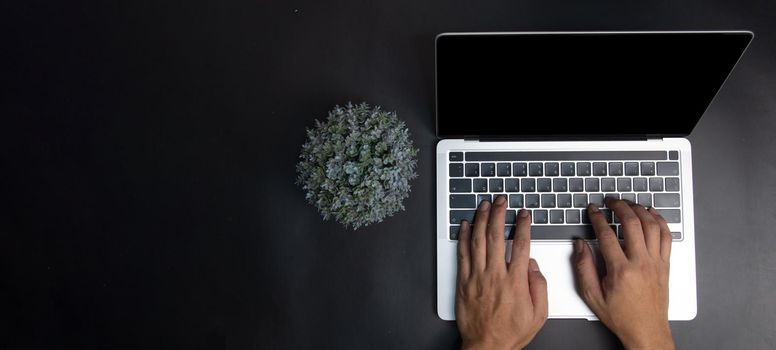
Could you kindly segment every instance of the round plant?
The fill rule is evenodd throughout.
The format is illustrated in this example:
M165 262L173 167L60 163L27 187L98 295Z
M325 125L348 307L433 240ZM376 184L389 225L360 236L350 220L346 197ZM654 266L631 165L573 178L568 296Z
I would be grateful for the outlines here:
M416 177L417 149L413 148L405 123L399 120L394 112L386 112L377 107L371 108L365 103L354 105L349 103L343 107L337 106L329 112L327 121L322 122L316 119L314 128L307 130L307 141L303 144L299 162L296 167L298 175L297 182L306 192L306 200L317 207L324 220L333 218L347 227L357 228L378 222L404 208L402 201L409 196L411 179Z

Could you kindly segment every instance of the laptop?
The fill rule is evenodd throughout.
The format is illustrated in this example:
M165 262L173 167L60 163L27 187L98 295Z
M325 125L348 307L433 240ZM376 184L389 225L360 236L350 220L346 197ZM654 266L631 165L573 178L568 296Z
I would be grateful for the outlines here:
M505 239L511 239L516 212L523 208L531 210L532 228L531 256L537 260L548 282L549 318L597 319L577 293L571 260L573 238L588 239L595 248L594 235L584 208L591 202L602 207L616 233L622 234L617 218L604 204L604 197L613 196L656 208L668 222L673 238L669 292L669 320L692 320L697 313L691 146L687 138L753 38L749 31L717 31L713 32L526 32L504 33L443 33L436 37L436 132L439 139L436 152L437 194L437 308L440 319L454 320L457 238L461 220L473 220L477 203L505 194L509 202Z

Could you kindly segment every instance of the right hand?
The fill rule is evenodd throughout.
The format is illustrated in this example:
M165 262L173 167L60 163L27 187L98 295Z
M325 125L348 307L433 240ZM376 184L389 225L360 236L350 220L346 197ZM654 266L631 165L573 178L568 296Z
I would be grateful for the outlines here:
M616 334L626 349L675 349L668 321L668 288L669 266L672 237L665 220L653 209L648 210L637 204L615 199L607 199L606 206L611 208L619 219L624 231L624 246L621 247L617 237L598 208L591 204L587 209L605 265L605 274L599 278L590 247L582 240L575 241L575 269L582 298L601 321Z

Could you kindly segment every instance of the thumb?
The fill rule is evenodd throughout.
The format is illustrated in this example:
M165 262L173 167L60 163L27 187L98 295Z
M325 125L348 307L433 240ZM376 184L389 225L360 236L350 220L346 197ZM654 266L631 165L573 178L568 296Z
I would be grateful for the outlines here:
M541 321L542 325L547 317L548 311L547 281L541 272L535 259L529 259L528 270L529 293L530 293L534 309L534 315L537 321Z
M578 238L574 243L574 250L575 272L577 280L579 292L582 298L595 314L598 315L604 302L600 281L593 257L592 250L586 242Z

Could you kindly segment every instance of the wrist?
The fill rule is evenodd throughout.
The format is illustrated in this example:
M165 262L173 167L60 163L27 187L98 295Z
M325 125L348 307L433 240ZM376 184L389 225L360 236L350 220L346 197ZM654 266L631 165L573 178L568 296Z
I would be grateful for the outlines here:
M462 341L461 350L481 350L504 349L522 349L525 345L515 344L510 344L493 342L464 340Z
M666 326L665 331L649 334L641 339L620 339L625 349L630 350L674 350L675 346L670 329Z

